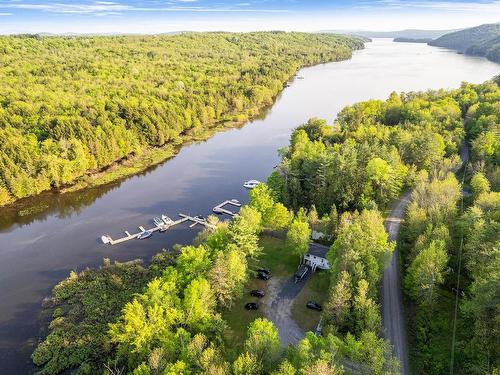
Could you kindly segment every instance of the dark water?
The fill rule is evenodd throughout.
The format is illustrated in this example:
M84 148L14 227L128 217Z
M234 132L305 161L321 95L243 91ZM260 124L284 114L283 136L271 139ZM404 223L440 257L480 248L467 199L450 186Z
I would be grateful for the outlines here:
M478 58L470 57L421 44L393 43L389 40L376 40L364 50L356 52L352 60L303 69L299 74L304 80L296 80L282 94L264 118L251 122L242 128L219 133L208 141L184 147L175 158L147 172L113 185L60 196L48 194L24 204L22 216L18 215L18 210L0 209L0 374L24 374L33 372L29 357L40 331L39 316L42 299L49 294L52 287L72 270L99 265L104 257L124 261L139 257L148 259L160 249L178 243L189 243L197 231L186 226L179 226L165 234L156 234L147 241L133 241L112 247L101 244L97 239L104 233L117 237L124 230L134 230L138 225L151 226L152 217L165 212L174 218L179 213L208 215L215 204L230 198L246 201L247 193L242 187L243 181L250 179L265 179L279 159L276 151L287 144L291 130L311 117L321 117L331 121L342 107L355 102L372 98L386 98L391 92L456 87L463 81L478 83L500 73L500 65Z

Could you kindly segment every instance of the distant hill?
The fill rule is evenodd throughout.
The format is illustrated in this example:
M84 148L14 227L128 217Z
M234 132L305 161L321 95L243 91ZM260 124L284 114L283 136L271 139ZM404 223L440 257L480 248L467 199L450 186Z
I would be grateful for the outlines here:
M446 34L458 30L429 30L407 29L408 30L390 31L378 31L356 30L326 30L321 32L331 33L350 34L367 37L368 38L399 38L422 39L435 39L440 37Z
M500 23L494 24L486 24L479 26L462 30L444 35L435 40L429 42L429 45L449 48L469 55L484 56L493 61L500 62Z
M410 38L401 37L397 38L394 38L393 42L397 42L416 43L428 43L432 41L434 39L430 38Z

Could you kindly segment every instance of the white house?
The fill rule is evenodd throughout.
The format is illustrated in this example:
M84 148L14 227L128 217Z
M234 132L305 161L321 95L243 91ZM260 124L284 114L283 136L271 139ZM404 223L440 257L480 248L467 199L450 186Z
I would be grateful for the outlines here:
M309 251L305 255L302 262L310 267L314 272L317 268L326 270L330 268L329 262L326 258L326 255L329 250L329 247L319 244L311 242L309 246Z

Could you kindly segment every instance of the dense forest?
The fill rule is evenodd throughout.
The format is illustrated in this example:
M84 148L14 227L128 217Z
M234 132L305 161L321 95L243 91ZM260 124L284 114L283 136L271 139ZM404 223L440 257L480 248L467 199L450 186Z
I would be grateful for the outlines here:
M429 45L450 48L469 55L479 56L483 56L495 62L500 62L500 24L487 24L446 34L430 42Z
M498 225L500 217L500 127L499 86L492 83L468 88L469 94L460 91L458 98L464 98L471 94L465 115L466 140L470 145L470 160L457 175L424 176L418 181L406 214L403 236L404 262L407 266L404 283L415 314L414 362L416 371L431 374L447 373L452 365L456 373L471 374L489 374L499 370L499 347L500 333L498 326L500 315L499 301L500 269L500 231ZM456 302L455 309L451 308Z
M55 287L50 301L53 317L48 334L32 355L42 374L57 374L73 368L79 373L132 374L343 374L344 370L377 374L398 374L400 367L383 335L379 301L381 276L396 244L389 242L383 223L387 207L405 191L413 191L405 218L401 245L403 273L411 344L412 367L415 373L448 374L452 344L455 355L454 370L464 374L492 374L498 371L499 267L498 232L500 185L499 82L494 80L480 85L464 84L457 90L393 94L385 101L373 100L346 107L332 126L316 118L294 130L289 146L279 151L283 159L267 182L250 191L250 202L231 223L209 218L217 228L202 232L193 245L159 253L148 266L138 262L112 264L108 259L100 269L74 273ZM260 316L249 323L239 346L230 340L231 333L225 313L240 304L246 285L262 264L262 258L276 250L261 241L266 232L286 232L286 250L298 257L307 252L312 230L325 234L321 241L330 246L327 295L322 316L322 335L307 333L304 339L282 351L278 331L272 322ZM471 161L461 169L460 149L464 143L470 145ZM462 194L462 185L470 185L470 194ZM451 335L456 321L456 336ZM455 317L455 295L458 303Z
M58 189L66 185L89 179L88 175L128 158L150 152L152 148L181 143L194 135L200 137L211 128L241 122L259 113L261 109L269 104L301 66L350 58L352 50L363 48L363 39L327 34L268 32L264 33L188 33L171 36L65 37L43 37L36 35L0 36L0 167L0 205L50 189Z
M331 289L331 304L323 316L330 318L341 332L355 332L359 320L352 298L361 277L371 288L371 296L376 304L378 285L387 250L378 250L374 229L383 230L375 220L365 227L357 225L358 215L379 215L387 209L389 203L405 191L412 190L411 201L407 210L403 229L402 258L411 343L412 368L415 373L442 374L450 372L450 350L454 351L454 370L466 374L481 374L498 372L499 310L499 241L500 135L499 80L477 85L463 84L460 89L452 91L432 91L425 93L392 94L387 101L369 101L345 108L339 115L334 127L329 127L324 120L312 119L293 133L289 147L281 150L283 161L268 181L277 199L293 209L304 207L317 210L325 232L335 240L329 255L333 270ZM460 143L470 144L471 160L458 176ZM350 232L345 252L338 251L338 244L343 238L343 225L356 226L356 235ZM460 177L464 178L472 191L463 204ZM453 325L455 321L458 327L452 349ZM454 313L455 295L459 292L456 318ZM328 224L342 212L337 225ZM372 235L370 242L364 243L364 235Z

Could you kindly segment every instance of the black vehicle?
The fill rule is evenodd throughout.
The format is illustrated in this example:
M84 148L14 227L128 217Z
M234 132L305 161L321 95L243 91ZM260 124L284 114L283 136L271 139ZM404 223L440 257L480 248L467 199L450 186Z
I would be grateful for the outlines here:
M271 274L270 270L265 268L260 268L262 269L258 269L257 272L260 272L265 273L270 275Z
M268 273L262 272L258 272L257 277L262 280L269 280L271 277L272 276Z
M250 310L258 310L259 308L258 304L256 303L250 302L252 303L249 303L245 304L245 309Z
M322 311L322 306L316 302L310 301L308 303L307 301L306 307L310 309L318 311Z
M301 281L308 273L309 271L309 267L305 266L307 265L302 264L297 271L294 276L294 280L296 284L297 283Z
M251 296L261 298L265 296L265 292L261 290L252 290L250 293Z

